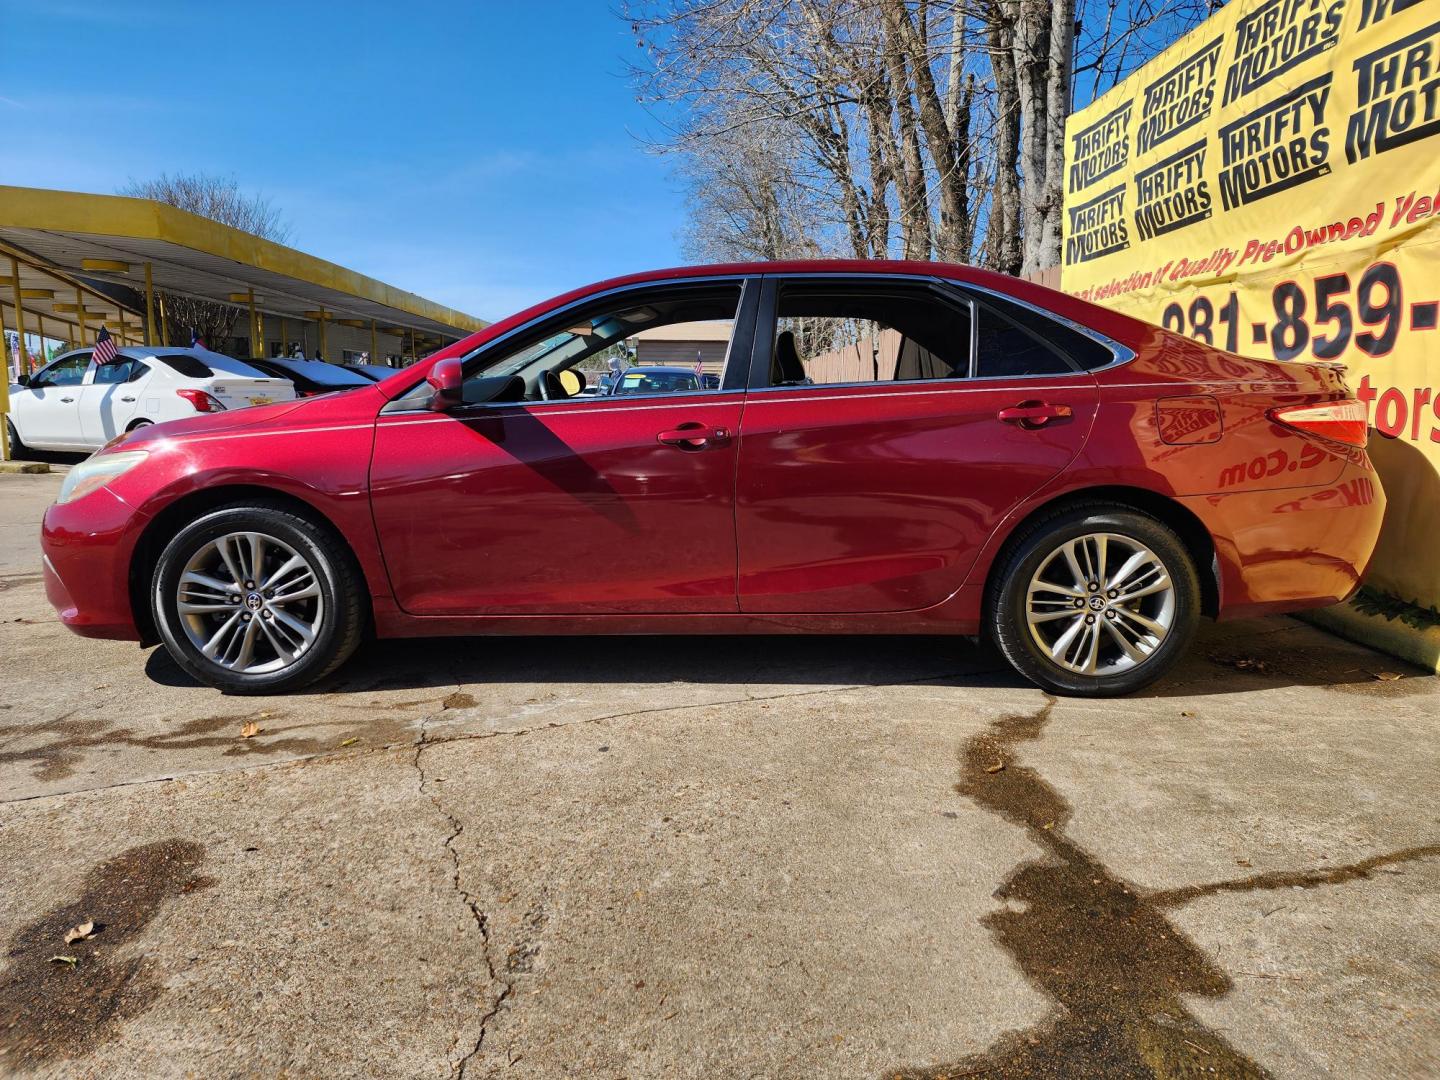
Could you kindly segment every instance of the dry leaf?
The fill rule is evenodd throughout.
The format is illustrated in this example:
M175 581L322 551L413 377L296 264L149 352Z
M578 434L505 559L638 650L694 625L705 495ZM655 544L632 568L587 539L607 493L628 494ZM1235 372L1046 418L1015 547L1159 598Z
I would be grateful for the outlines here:
M261 733L263 729L254 721L248 721L242 727L240 734L241 738L248 739L253 737Z
M345 739L337 745L341 748L351 746L359 741L357 737L353 737Z
M50 958L50 963L63 963L73 966L77 964L77 958L72 956L56 955Z
M263 719L271 717L271 713L267 711L263 711L259 713L259 717Z
M1387 671L1373 672L1375 678L1382 681L1395 681L1404 677L1401 673Z
M1180 715L1185 718L1194 718L1196 714L1191 711L1182 711Z
M1005 763L1003 759L999 759L994 765L985 768L985 772L991 774L997 773L1001 771L1005 768Z
M69 944L78 940L87 940L94 936L94 920L87 920L69 929L64 936L64 944Z

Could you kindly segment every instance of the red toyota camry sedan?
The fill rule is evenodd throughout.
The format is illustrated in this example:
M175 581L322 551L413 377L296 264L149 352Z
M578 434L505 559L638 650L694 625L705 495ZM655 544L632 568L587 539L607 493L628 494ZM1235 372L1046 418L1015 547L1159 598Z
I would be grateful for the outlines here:
M620 278L578 290L504 320L377 384L322 397L194 417L126 433L70 472L43 525L46 591L64 623L81 635L159 642L197 679L234 693L276 692L307 685L339 667L366 635L852 633L989 635L1022 675L1054 693L1100 696L1131 692L1163 674L1184 650L1201 616L1227 619L1336 603L1355 590L1376 542L1385 500L1366 453L1366 414L1332 366L1245 360L1048 289L968 267L914 263L818 262L691 267ZM649 378L647 356L690 368L698 378ZM627 393L587 394L603 375Z

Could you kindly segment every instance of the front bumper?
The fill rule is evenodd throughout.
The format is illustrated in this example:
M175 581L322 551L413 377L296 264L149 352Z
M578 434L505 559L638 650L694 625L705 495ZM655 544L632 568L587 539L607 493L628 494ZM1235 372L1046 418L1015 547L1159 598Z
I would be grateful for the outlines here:
M132 612L129 571L135 548L148 518L103 487L71 503L49 506L42 522L43 573L47 597L65 625L81 636L138 641L141 636Z

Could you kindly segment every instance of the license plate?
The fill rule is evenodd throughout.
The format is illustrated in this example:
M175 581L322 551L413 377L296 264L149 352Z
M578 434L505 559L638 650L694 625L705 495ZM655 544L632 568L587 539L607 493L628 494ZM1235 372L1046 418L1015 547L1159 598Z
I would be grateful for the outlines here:
M256 406L272 403L273 399L271 397L263 395L255 395L248 398L251 405Z

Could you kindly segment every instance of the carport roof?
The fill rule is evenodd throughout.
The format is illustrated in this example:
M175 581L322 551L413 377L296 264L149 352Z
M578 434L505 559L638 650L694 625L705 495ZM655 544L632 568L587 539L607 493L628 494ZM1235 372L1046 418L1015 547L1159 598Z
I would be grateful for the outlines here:
M322 308L330 321L374 319L379 327L403 328L452 340L486 326L484 321L325 260L164 204L138 198L5 186L0 186L0 244L32 255L73 276L122 284L144 295L144 263L151 263L155 289L244 306L231 295L255 291L257 310L269 315L313 321ZM58 293L49 304L37 297L40 311L68 298ZM9 289L0 289L0 302L9 302ZM64 308L54 307L55 318L66 319ZM22 286L29 287L26 268L22 267ZM27 297L26 311L36 302Z

